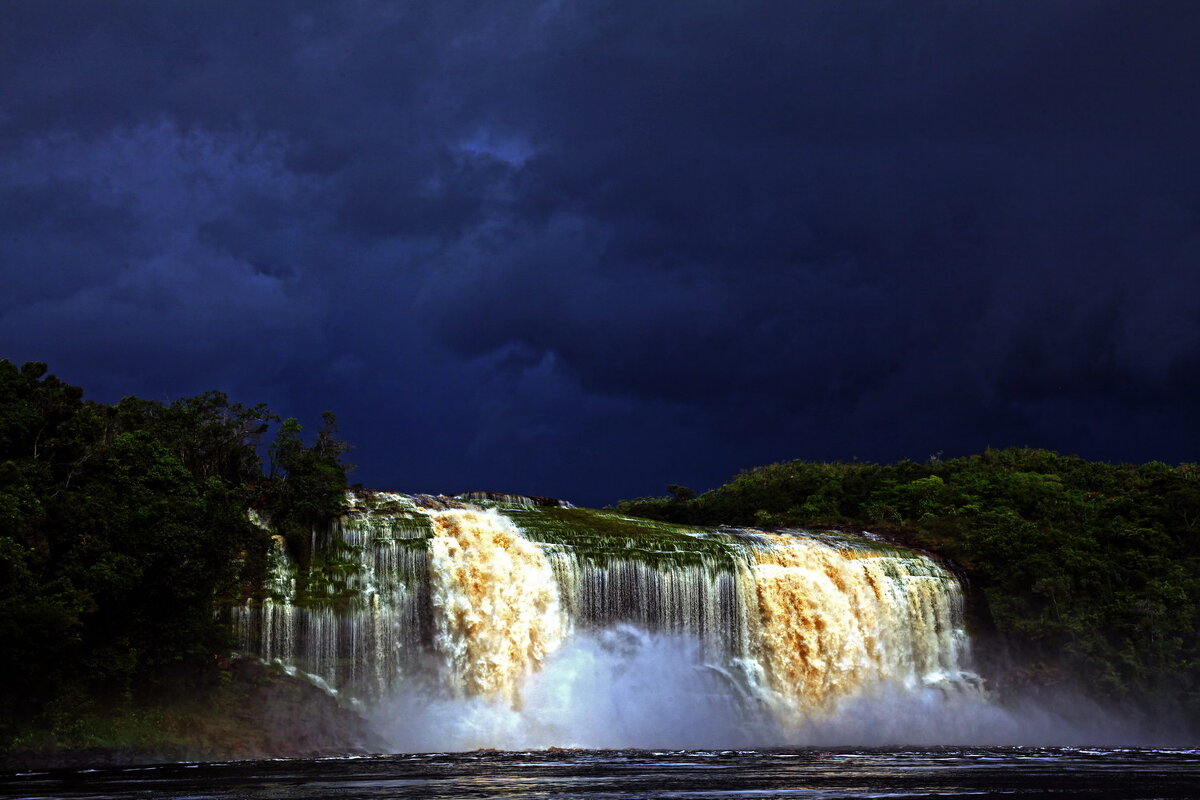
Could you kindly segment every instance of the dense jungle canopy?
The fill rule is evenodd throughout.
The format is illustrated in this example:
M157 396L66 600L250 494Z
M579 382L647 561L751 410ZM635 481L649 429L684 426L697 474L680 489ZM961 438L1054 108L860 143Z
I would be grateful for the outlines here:
M252 521L252 508L302 552L310 530L340 513L345 489L344 445L337 437L334 417L328 413L312 445L306 445L296 419L281 420L263 405L244 406L215 391L165 404L129 396L112 406L84 400L83 391L47 374L46 364L0 362L0 649L0 673L6 676L0 696L0 739L39 713L50 718L75 715L93 705L149 698L209 680L214 655L229 651L229 633L214 613L217 603L259 584L272 534ZM273 425L276 430L264 465L259 451Z

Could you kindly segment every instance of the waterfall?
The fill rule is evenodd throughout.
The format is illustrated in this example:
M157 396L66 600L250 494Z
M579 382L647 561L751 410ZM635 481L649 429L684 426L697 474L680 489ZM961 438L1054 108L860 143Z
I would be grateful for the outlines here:
M536 545L524 538L514 524L494 511L445 510L432 514L433 536L429 543L432 607L436 633L433 647L442 655L446 675L456 693L502 699L514 707L520 704L520 689L524 678L542 667L547 655L561 644L565 626L554 576L549 560Z
M341 521L329 546L324 547L307 572L304 593L299 591L298 568L288 554L282 537L275 537L262 595L230 610L242 650L322 679L337 691L368 701L384 697L419 671L422 653L431 640L428 532L430 527L427 513L420 513L410 497L380 493L374 513L353 513L359 504L357 495L349 495L351 515Z
M752 581L758 608L755 657L780 714L805 719L828 711L840 700L870 685L896 681L910 688L959 675L963 643L961 596L954 578L929 559L911 554L900 556L876 550L841 547L803 536L763 535L761 545L753 550Z
M636 742L638 731L665 725L663 737L683 739L708 727L718 740L791 741L884 690L916 698L923 692L974 691L959 582L930 557L873 539L833 533L688 528L502 495L461 500L363 492L350 495L350 510L302 575L277 538L267 581L258 595L231 610L242 650L312 676L343 696L380 709L406 696L407 733L434 703L459 704L426 725L454 724L470 731L450 741L464 747ZM623 723L644 714L640 729Z

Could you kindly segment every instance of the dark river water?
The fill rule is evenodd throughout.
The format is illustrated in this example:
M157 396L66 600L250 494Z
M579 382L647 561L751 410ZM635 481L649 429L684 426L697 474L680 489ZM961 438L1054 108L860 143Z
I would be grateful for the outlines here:
M898 798L907 797L1200 798L1200 750L1068 748L935 748L904 750L637 751L560 751L411 754L353 758L207 763L0 774L0 797L45 798L170 798L196 800L211 798L484 798L636 798Z

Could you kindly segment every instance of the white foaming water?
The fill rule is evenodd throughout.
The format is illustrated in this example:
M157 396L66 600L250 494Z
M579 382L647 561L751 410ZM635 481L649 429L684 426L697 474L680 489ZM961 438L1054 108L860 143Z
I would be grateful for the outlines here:
M434 648L442 656L442 680L459 696L502 700L512 707L519 706L522 686L527 676L541 669L547 656L560 645L566 627L552 568L539 548L524 538L512 522L493 511L446 510L432 514L433 537L430 541L431 595L435 631Z
M886 551L840 548L813 538L791 535L765 534L751 551L752 563L743 595L756 598L758 614L752 616L751 650L745 663L758 691L787 729L800 729L815 721L835 716L839 702L876 687L891 686L914 692L929 684L945 684L957 693L975 688L963 666L966 636L962 626L962 601L957 581L936 563L915 554L898 555Z
M371 710L371 721L398 752L462 751L480 749L522 750L554 747L601 749L644 748L692 749L791 746L979 745L1085 743L1095 734L1065 727L1061 719L1029 709L1017 713L989 703L985 695L967 686L949 684L912 687L888 680L833 703L826 714L799 722L790 716L782 720L760 698L749 692L736 676L703 660L697 641L679 636L650 634L626 625L574 637L548 659L544 670L528 679L521 709L481 697L456 697L434 682L410 686Z

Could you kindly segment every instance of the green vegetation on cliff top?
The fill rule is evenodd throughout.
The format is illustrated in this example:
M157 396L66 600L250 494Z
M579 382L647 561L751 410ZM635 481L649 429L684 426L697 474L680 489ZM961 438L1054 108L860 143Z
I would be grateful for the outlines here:
M614 513L578 508L542 507L505 507L502 512L514 521L532 539L552 545L568 546L577 554L597 564L604 564L613 559L633 560L653 565L663 562L675 565L702 564L717 567L730 564L734 554L724 537L710 536L705 529L644 519L633 519Z

